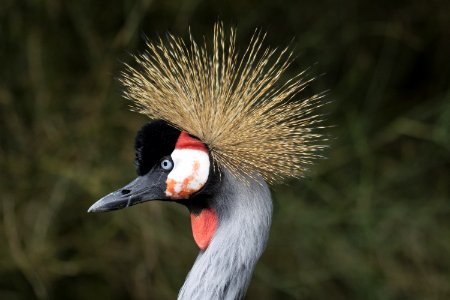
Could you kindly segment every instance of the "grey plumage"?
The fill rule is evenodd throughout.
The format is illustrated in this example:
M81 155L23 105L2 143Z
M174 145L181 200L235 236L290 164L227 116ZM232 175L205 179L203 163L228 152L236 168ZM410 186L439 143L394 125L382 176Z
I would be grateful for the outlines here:
M200 252L193 267L189 273L178 297L179 300L196 299L239 299L244 296L255 265L265 248L270 228L272 212L272 206L270 190L261 176L254 176L256 182L249 184L237 179L225 169L222 175L219 189L211 200L211 207L216 210L219 217L219 224L214 236L206 251Z

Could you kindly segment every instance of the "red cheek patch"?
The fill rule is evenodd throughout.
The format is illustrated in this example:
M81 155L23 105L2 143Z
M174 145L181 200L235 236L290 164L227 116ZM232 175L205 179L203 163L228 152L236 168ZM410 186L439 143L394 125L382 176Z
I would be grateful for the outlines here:
M210 164L210 160L207 148L201 141L195 138L191 137L186 133L182 132L177 141L175 149L171 154L174 165L166 180L166 189L165 193L168 198L173 199L187 199L194 193L198 191L206 184L209 174Z
M177 141L175 148L178 149L190 149L199 150L207 153L208 151L205 145L200 141L199 140L189 136L190 135L185 132L181 132L181 133Z
M198 215L191 213L191 222L193 234L194 239L199 248L204 251L208 246L216 230L218 221L217 215L212 208L206 208L201 211Z

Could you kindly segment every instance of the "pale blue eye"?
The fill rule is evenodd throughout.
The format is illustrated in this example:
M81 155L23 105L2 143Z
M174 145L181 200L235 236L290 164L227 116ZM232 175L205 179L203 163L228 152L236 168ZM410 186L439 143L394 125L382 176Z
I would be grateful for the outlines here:
M165 159L161 161L161 168L165 170L171 170L173 166L173 162L169 159Z

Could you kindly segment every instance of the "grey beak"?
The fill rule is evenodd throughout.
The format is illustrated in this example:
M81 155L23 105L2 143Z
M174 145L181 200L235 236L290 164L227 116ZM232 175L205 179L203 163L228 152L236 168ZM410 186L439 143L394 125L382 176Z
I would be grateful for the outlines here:
M140 176L125 186L105 196L93 204L88 210L88 212L103 212L125 208L142 202L154 200L163 200L167 199L165 192L165 177L163 173L150 171L149 173L143 176Z

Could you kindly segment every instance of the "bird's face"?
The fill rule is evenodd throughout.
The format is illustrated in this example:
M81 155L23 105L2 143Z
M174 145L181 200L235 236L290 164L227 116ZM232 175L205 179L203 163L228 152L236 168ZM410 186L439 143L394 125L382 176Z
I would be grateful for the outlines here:
M211 160L208 149L201 141L172 127L163 121L154 121L144 126L137 134L135 143L136 159L135 159L138 177L122 188L105 196L90 207L89 212L109 211L123 208L150 200L171 200L191 206L195 198L199 198L209 181L210 174L212 173Z

